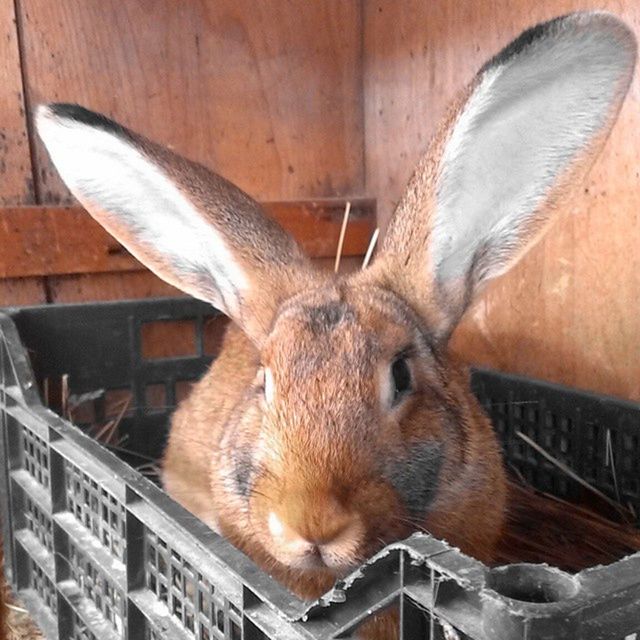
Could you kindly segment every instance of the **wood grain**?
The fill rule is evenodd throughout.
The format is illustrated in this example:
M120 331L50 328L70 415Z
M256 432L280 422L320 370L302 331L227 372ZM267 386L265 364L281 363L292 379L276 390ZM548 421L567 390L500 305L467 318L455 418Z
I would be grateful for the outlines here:
M185 296L184 293L161 280L149 271L135 271L133 272L103 273L63 276L51 278L51 297L59 303L68 302L101 301L144 298ZM341 263L341 273L348 273L359 269L362 261L361 257L346 257ZM314 259L314 263L319 267L333 270L333 258ZM26 298L22 301L9 287L9 294L13 294L13 304L24 304L39 301ZM0 281L0 295L2 295L2 287L7 283L17 282L14 280ZM29 281L34 279L22 279L18 282Z
M0 255L0 278L15 278L44 275L48 276L142 270L143 266L80 207L16 207L0 209L0 245L4 248ZM345 204L343 200L332 199L299 202L264 202L264 211L277 221L297 239L309 256L316 258L335 256ZM372 200L354 199L352 203L350 221L342 252L344 257L364 255L375 225L375 204Z
M18 31L13 2L6 1L0 4L0 205L31 204L35 202L32 168L27 131L22 84ZM29 278L5 280L0 281L0 306L17 305L44 302L46 296L42 279ZM8 245L0 242L0 254L5 254ZM0 212L0 227L4 221Z
M34 202L34 191L31 161L27 131L21 73L17 23L15 17L13 1L0 2L0 186L0 204L6 205L29 204Z
M19 3L24 35L24 67L30 104L46 101L73 101L105 113L136 130L217 171L261 200L311 198L363 193L363 147L361 34L361 7L359 2L289 0L285 2L257 3L250 0L193 0L187 3L163 0L148 3L113 0L70 0L60 3L47 0L25 0ZM115 296L120 282L123 296L133 293L140 278L122 275L115 282L72 276L49 283L53 296L69 294L90 299ZM43 204L73 203L38 142L36 149L37 178Z
M49 282L51 299L58 303L94 301L109 301L144 298L167 297L178 297L186 295L162 280L149 271L134 271L130 272L86 274L52 277Z
M33 304L43 304L47 302L45 291L43 285L42 278L14 278L0 280L0 307L13 306L19 306Z
M640 259L637 255L640 237L640 147L637 136L640 129L640 80L637 71L631 89L611 138L584 185L584 193L574 199L548 235L506 276L494 282L469 312L454 337L453 348L469 361L640 400ZM511 0L488 2L409 1L401 3L384 0L365 4L365 87L366 191L377 197L380 218L384 225L411 172L449 102L469 80L482 63L528 26L575 9L607 9L623 18L640 36L640 5L633 0L547 0L530 4Z
M329 196L358 192L363 184L361 95L360 2L290 0L286 2L257 3L250 0L125 2L118 0L31 0L20 3L24 28L24 59L30 102L71 101L108 114L141 133L213 168L261 200ZM40 144L37 149L38 178L47 204L67 201L67 192L53 172Z

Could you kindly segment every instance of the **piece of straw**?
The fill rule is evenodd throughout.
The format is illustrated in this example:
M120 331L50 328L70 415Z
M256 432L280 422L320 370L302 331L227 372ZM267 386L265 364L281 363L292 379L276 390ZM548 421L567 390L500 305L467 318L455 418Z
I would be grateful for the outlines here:
M21 607L16 606L9 603L6 603L6 607L10 610L19 613L23 614L27 614L28 612L27 610Z
M578 475L566 465L552 456L538 444L520 431L516 431L515 434L524 441L546 459L582 486L590 491L605 501L619 511L625 512L624 507L594 487Z
M62 397L62 416L67 419L71 418L70 417L69 408L69 397L70 393L69 388L69 374L62 374L62 392L61 390Z
M115 418L107 422L93 438L104 444L110 444L114 434L128 409L131 403L132 397L130 396L119 403L117 403L123 405Z
M611 470L617 502L621 502L619 489L618 485L616 469L614 459L613 448L610 429L607 429L606 434L605 466L609 466Z
M380 228L376 228L372 236L361 268L362 270L366 269L370 261L378 239Z
M346 231L350 212L351 208L351 202L347 201L344 212L342 224L340 232L339 240L338 245L334 268L334 272L338 274Z

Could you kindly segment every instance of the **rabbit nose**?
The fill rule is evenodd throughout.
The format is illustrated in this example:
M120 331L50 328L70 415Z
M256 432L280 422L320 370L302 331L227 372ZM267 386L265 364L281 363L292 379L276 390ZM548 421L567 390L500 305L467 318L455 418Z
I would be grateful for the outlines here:
M269 531L274 538L287 546L291 550L301 555L322 557L323 553L337 546L349 547L356 547L362 534L362 527L358 517L341 513L341 517L327 518L320 521L311 514L307 520L300 523L298 527L291 526L274 512L270 512L268 519Z
M271 512L268 517L268 528L272 538L276 555L283 563L302 569L327 569L342 574L354 566L360 556L359 549L365 540L366 530L359 516L354 514L329 512L316 508L299 514L302 517L286 520L277 513Z

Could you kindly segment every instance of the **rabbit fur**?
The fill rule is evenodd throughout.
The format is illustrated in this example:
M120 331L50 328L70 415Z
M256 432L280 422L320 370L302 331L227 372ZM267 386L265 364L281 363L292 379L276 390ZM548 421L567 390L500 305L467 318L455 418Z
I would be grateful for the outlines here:
M62 178L86 209L134 255L165 280L219 308L233 319L218 358L174 415L163 465L163 485L176 500L219 532L300 597L314 598L384 545L422 529L489 563L504 521L506 490L500 448L490 422L470 391L468 372L447 349L447 341L463 314L488 281L509 269L541 234L583 178L612 128L630 82L637 52L633 34L620 20L606 13L588 12L564 16L530 29L488 62L455 102L416 169L392 219L379 254L370 268L344 277L315 269L292 238L262 213L260 205L230 182L100 115L74 105L56 104L39 107L38 130ZM361 632L363 638L394 637L398 614L392 611L371 620Z

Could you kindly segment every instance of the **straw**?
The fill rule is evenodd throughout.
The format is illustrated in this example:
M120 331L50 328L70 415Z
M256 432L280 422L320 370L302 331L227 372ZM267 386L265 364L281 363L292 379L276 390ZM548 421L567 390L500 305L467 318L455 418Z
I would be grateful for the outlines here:
M338 273L339 269L345 236L350 212L351 208L351 202L347 201L344 212L342 224L339 239L337 251L334 268L334 272Z
M524 441L546 459L575 481L619 511L625 512L624 507L588 483L566 465L552 456L544 449L529 437L517 430L515 434Z
M361 269L363 270L367 268L370 261L379 236L379 228L376 228L371 238Z

